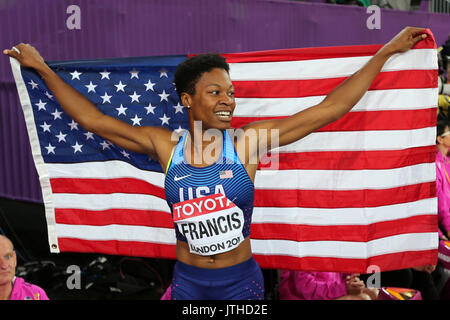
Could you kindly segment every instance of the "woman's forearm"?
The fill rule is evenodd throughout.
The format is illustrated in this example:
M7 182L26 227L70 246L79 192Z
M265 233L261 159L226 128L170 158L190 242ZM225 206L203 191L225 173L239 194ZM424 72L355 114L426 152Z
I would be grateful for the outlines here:
M341 117L346 113L355 105L356 105L370 87L374 80L380 72L387 60L394 54L385 47L383 47L358 71L348 78L331 92L325 99L324 102L330 106L335 117L337 119Z

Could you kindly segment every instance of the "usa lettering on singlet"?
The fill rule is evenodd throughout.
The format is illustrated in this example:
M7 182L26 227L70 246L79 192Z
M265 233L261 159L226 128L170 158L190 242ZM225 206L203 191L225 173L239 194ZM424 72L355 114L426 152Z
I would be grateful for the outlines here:
M238 207L224 195L220 193L180 202L173 205L173 219L180 233L186 237L189 245L190 252L200 255L209 255L223 253L237 248L244 239L242 231L244 224L244 215L242 210Z

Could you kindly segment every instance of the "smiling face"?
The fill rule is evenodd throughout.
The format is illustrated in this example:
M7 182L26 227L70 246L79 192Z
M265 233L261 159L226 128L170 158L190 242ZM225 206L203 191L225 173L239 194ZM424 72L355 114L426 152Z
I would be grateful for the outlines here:
M213 128L223 130L230 128L232 117L235 107L234 88L229 75L226 70L219 68L215 68L210 71L204 72L198 81L195 86L195 93L191 95L187 93L183 93L181 98L184 105L191 107L189 114L191 129L194 121L201 121L204 130Z
M4 285L12 282L12 280L15 275L16 267L17 263L16 254L11 243L6 237L0 236L0 285Z

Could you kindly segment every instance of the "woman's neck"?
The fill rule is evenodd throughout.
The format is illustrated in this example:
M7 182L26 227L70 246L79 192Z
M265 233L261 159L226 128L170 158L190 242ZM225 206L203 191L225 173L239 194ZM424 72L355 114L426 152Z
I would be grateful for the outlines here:
M450 148L449 148L442 144L439 144L438 147L439 151L440 151L442 156L445 157L446 157Z

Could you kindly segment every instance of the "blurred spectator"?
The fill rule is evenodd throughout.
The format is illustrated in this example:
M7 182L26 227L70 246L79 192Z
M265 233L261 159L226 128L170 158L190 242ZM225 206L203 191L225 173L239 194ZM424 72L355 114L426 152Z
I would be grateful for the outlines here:
M370 0L371 4L379 6L381 8L388 8L398 10L411 10L412 8L411 4L411 0Z
M49 300L44 290L35 285L25 282L23 278L15 277L17 262L16 254L12 242L6 237L0 234L0 300Z
M354 5L367 7L371 5L371 0L327 0L327 3L341 4L348 5Z
M446 43L438 49L439 76L438 80L439 84L439 101L438 99L439 110L438 119L448 119L448 111L450 104L450 95L449 72L450 70L448 66L449 65L450 45L450 36Z
M377 297L377 290L366 288L365 284L359 278L359 274L347 274L332 272L312 272L288 270L282 270L280 276L280 284L278 288L281 300L335 300L375 300Z
M450 237L450 178L449 174L450 170L450 158L447 156L450 149L450 123L446 120L439 120L437 123L437 135L436 142L438 150L436 154L436 193L438 200L438 210L439 230L440 238L446 240Z

